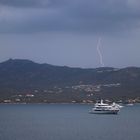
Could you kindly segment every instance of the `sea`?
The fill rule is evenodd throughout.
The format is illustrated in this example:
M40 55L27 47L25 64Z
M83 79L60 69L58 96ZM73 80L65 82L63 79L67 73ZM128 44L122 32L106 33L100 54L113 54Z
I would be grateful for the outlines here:
M0 140L140 140L140 105L126 106L122 108L118 115L108 115L88 114L93 105L83 104L0 104Z

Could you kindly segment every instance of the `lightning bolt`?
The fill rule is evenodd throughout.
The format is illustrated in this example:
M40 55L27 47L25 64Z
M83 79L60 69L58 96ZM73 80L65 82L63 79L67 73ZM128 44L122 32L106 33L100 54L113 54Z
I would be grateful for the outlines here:
M100 50L101 42L101 38L99 38L98 41L97 46L97 50L99 57L99 59L101 67L104 67L104 64L102 54Z

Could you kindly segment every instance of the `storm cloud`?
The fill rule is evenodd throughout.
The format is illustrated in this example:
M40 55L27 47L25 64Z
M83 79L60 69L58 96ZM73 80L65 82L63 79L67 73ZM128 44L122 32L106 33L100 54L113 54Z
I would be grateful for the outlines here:
M58 32L82 32L103 33L107 33L126 30L131 30L136 29L140 27L140 4L139 0L105 0L48 0L0 0L0 33L21 33L44 32L49 32L53 31Z
M140 42L140 0L0 0L0 61L2 61L10 58L14 58L29 59L37 62L44 63L48 63L56 65L64 65L78 67L100 67L99 58L96 47L98 38L101 37L101 44L100 48L103 56L103 60L106 66L120 67L131 66L140 66L140 54L139 56L140 48L139 46Z

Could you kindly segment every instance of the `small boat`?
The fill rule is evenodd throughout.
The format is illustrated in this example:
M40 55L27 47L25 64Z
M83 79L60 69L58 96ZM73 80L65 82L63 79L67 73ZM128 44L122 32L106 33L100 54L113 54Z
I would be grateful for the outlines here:
M120 110L121 107L119 107L121 106L115 103L110 104L110 105L105 103L104 104L102 99L100 102L101 103L96 103L94 107L95 108L91 108L93 109L89 112L92 114L117 114Z
M135 104L131 103L128 103L127 106L133 106Z

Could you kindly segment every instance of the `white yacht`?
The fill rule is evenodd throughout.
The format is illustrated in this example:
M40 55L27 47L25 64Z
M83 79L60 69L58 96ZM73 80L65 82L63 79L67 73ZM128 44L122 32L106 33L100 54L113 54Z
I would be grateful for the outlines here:
M114 103L110 104L111 105L103 103L103 101L102 99L100 103L96 103L94 107L93 109L92 107L92 111L91 109L90 113L97 114L117 114L120 110L120 106L118 104Z

